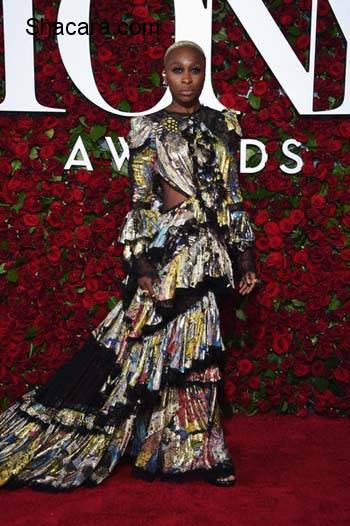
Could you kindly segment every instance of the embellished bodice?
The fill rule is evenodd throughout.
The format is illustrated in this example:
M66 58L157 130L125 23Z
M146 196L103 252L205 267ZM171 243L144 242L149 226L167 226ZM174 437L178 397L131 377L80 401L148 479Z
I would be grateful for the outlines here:
M202 105L198 110L190 114L166 110L162 110L151 115L136 117L131 121L131 130L127 140L130 148L138 148L146 143L155 153L153 168L155 173L165 180L173 188L189 196L195 196L200 192L208 205L216 197L222 199L228 198L228 202L238 202L242 200L238 185L236 185L236 195L231 194L227 195L223 190L224 181L229 182L230 174L232 184L232 171L236 171L236 150L241 132L236 113L232 110L225 110L221 112ZM199 181L196 176L200 168L205 165L206 195L203 195L203 180ZM221 196L215 195L219 192L221 183ZM155 187L155 191L159 195L159 187ZM199 188L198 181L202 183Z
M187 114L166 110L161 110L153 114L133 117L130 122L131 128L126 139L129 147L129 176L132 188L132 208L126 216L120 232L119 241L125 244L123 256L129 262L147 251L148 244L156 232L163 203L160 177L176 190L193 199L193 205L198 223L211 224L225 241L228 248L233 247L242 252L253 244L255 237L248 213L244 209L242 196L239 185L236 159L241 131L236 112L230 109L220 111L201 105L194 113Z

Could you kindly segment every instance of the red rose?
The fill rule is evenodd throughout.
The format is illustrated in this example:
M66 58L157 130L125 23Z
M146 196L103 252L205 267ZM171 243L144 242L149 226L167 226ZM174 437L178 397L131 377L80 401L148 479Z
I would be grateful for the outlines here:
M52 246L54 247L50 247L49 251L48 251L46 256L48 261L52 263L56 263L60 260L61 256L61 253L60 249L56 246Z
M290 213L289 218L295 225L298 224L300 224L305 217L305 214L303 210L297 209L293 209Z
M255 55L255 48L252 43L248 42L244 42L239 46L239 50L240 56L244 59L253 58Z
M269 246L274 249L276 250L280 248L281 248L282 244L283 244L283 240L281 236L280 236L275 235L268 238L269 240Z
M343 382L349 383L350 379L350 375L348 370L343 367L337 367L337 368L333 370L333 377L337 380Z
M269 299L271 300L276 298L280 292L280 288L278 284L276 283L270 282L264 286L264 296Z
M254 222L257 225L261 225L265 224L268 220L269 219L268 212L267 210L261 210L255 215Z
M55 149L52 144L46 144L46 145L41 147L40 150L40 157L43 159L47 159L55 154Z
M297 49L302 50L308 49L310 45L310 39L309 35L304 34L297 37L295 44L297 48Z
M39 223L39 219L37 215L33 214L25 214L23 217L24 224L29 227L37 226Z
M293 231L294 227L294 223L288 218L285 218L281 220L279 224L280 228L283 233L289 233Z
M346 248L341 251L340 256L344 261L350 261L350 248Z
M280 234L280 230L279 226L276 222L272 221L269 221L269 222L265 224L264 229L267 235L270 236L276 235Z
M110 293L107 291L103 291L99 290L101 291L96 291L93 295L93 296L97 303L103 303L107 301L110 297Z
M89 226L83 225L78 227L75 230L76 237L78 241L87 241L90 237L91 234Z
M332 61L329 67L329 72L331 76L335 77L336 80L342 80L344 76L345 71L343 63L336 61Z
M316 360L312 363L311 368L311 373L313 376L320 377L324 376L326 371L325 366L323 362L319 360Z
M307 376L310 372L310 366L306 364L299 362L294 365L294 372L295 376L300 377Z
M12 148L14 153L16 157L22 158L26 158L28 156L29 152L28 144L25 142L18 142L20 143L15 143Z
M158 60L162 58L164 54L164 49L160 46L156 46L154 47L150 47L147 52L149 58L156 60Z
M249 375L253 368L253 366L252 362L248 359L242 359L238 361L237 368L238 371L241 376L245 376Z
M248 381L249 387L252 389L258 390L260 388L261 384L261 378L258 376L251 376Z
M272 348L277 354L281 355L287 352L289 348L290 342L290 335L275 334L273 338L272 344Z
M346 138L349 138L350 136L350 121L348 120L344 121L342 121L339 126L339 131L342 136Z
M258 96L262 96L263 95L267 92L268 88L268 86L267 82L263 80L259 80L254 83L253 89L253 93Z
M293 262L297 265L301 265L305 266L308 260L307 254L306 250L301 250L293 254Z
M104 47L99 47L98 52L98 60L103 63L105 63L109 61L113 58L113 54L108 48Z
M234 395L236 391L236 388L233 381L231 380L227 380L224 385L224 390L226 399L229 400L233 400Z

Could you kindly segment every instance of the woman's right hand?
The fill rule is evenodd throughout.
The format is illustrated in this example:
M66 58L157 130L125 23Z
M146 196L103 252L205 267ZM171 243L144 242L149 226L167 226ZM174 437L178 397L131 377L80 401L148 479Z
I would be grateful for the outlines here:
M154 278L147 276L143 276L139 278L138 279L138 284L140 288L147 291L152 298L152 299L156 299L156 294L153 286L153 282L160 283L160 278L158 277L154 279Z

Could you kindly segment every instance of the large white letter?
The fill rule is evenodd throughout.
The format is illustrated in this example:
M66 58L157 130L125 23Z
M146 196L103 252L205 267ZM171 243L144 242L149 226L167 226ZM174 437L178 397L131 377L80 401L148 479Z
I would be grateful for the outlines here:
M0 111L22 111L51 112L65 112L65 109L58 109L41 105L36 99L35 86L34 53L33 36L26 32L28 20L33 17L32 0L3 0L4 53L5 61L5 70L6 88L4 101L0 105Z
M84 144L82 140L81 136L79 136L66 163L63 170L69 170L73 166L85 167L89 171L94 171ZM75 159L79 152L83 159Z
M268 156L266 152L265 144L258 140L254 139L241 139L240 170L243 173L256 173L264 168L268 159ZM251 167L247 167L247 145L253 145L259 148L261 152L262 156L261 160L257 166Z
M91 60L89 35L57 35L58 43L63 63L71 79L83 95L89 100L102 109L111 113L124 116L144 115L152 113L169 105L172 99L169 87L161 100L152 108L143 112L124 112L114 108L105 101L98 90L94 77ZM204 104L221 110L225 108L217 99L213 91L211 80L212 7L212 0L209 0L206 9L203 4L203 0L175 0L175 40L193 40L203 47L207 58L205 83L199 100ZM77 24L82 21L88 22L90 13L90 0L62 0L57 18L65 27L68 22L73 22Z
M336 109L313 112L313 100L315 65L315 51L317 14L318 0L312 0L312 7L310 35L310 64L309 71L306 71L264 4L262 0L227 0L231 7L238 17L245 29L271 69L284 90L299 113L305 115L321 115L350 114L350 54L349 50L350 38L350 12L348 2L341 0L329 0L331 6L348 44L346 70L345 94L343 103Z
M300 156L296 154L289 150L289 145L301 146L300 142L294 139L289 139L285 141L284 142L282 148L283 153L289 158L295 161L296 162L296 166L294 168L290 168L284 164L280 165L280 169L285 173L290 174L295 174L300 172L302 168L304 163Z

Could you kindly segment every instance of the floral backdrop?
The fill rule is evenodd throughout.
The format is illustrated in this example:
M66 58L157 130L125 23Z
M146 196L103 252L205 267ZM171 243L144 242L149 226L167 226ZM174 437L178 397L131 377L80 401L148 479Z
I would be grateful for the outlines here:
M256 138L265 143L270 158L264 170L256 174L241 174L240 179L246 207L255 225L257 267L262 284L246 297L236 294L224 304L222 311L223 336L231 354L225 373L225 396L231 411L292 413L302 416L315 412L326 415L348 415L350 407L350 325L349 321L350 207L350 117L299 116L228 5L220 0L215 0L213 18L213 87L222 104L240 111L244 137ZM79 93L67 75L60 58L55 37L41 35L35 38L35 59L37 78L37 99L44 105L67 108L66 114L0 114L0 231L0 346L0 408L4 409L35 384L40 384L73 355L91 331L120 299L123 275L122 246L115 240L130 203L126 164L118 171L106 146L104 136L127 136L130 118L121 118L96 108ZM164 94L160 78L164 51L174 40L174 2L165 0L103 0L92 2L92 19L116 22L158 21L160 34L117 37L95 34L91 38L94 74L101 94L109 104L125 111L143 111L154 105ZM346 45L326 0L319 0L314 108L319 110L335 107L342 102ZM311 0L264 0L271 13L303 64L307 67ZM293 137L302 143L303 172L290 176L279 170L282 141ZM93 173L82 169L62 170L79 134L94 166ZM34 0L35 17L55 22L59 1ZM0 87L4 96L3 38L1 33ZM257 151L251 150L249 163L257 164Z

